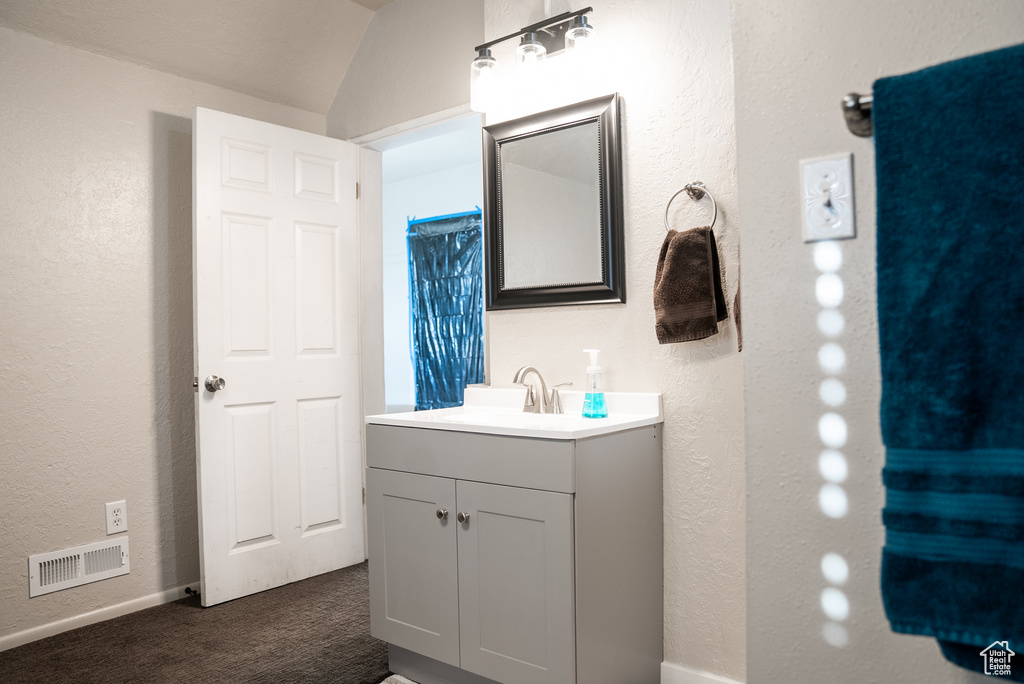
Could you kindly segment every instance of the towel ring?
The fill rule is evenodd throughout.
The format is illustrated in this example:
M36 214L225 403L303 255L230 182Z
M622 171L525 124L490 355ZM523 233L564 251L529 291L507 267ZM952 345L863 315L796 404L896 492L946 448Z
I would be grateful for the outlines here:
M666 232L670 230L669 219L669 209L674 199L685 190L692 200L698 200L702 198L706 195L711 200L713 208L713 217L710 227L714 226L717 219L717 204L712 194L701 181L697 181L689 183L672 195L666 206L664 219Z

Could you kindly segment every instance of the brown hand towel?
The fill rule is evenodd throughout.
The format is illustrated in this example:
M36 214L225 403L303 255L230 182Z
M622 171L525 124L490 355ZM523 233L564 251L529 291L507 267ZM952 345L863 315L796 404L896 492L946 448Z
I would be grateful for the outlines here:
M656 333L660 344L665 344L702 339L718 333L718 323L728 316L722 288L718 254L714 235L710 227L700 227L687 231L669 230L662 246L657 266L654 288L654 302L656 317Z

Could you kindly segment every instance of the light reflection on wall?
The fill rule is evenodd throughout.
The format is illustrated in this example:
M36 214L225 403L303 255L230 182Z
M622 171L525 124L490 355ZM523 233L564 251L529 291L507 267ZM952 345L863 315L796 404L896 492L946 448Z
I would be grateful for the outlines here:
M821 384L819 388L819 395L823 403L830 407L836 407L840 406L845 402L846 396L846 390L844 385L838 379L832 378L826 378Z
M818 433L824 448L819 455L818 468L824 483L819 491L819 506L823 514L831 519L843 519L849 511L849 502L843 485L848 475L848 463L841 450L846 446L849 436L847 424L839 410L847 400L846 388L839 376L845 371L847 361L845 351L838 341L845 328L845 320L839 309L845 296L844 284L838 272L842 266L843 258L840 243L833 241L816 242L813 253L815 265L820 272L815 284L816 299L822 308L817 317L818 330L826 340L818 350L818 362L824 376L819 386L819 397L825 409L818 421ZM825 620L822 626L822 637L826 643L838 648L845 647L849 641L849 634L844 624L850 613L849 599L839 587L845 584L849 576L849 567L845 559L836 552L827 552L821 560L822 575L827 584L820 594L820 604Z

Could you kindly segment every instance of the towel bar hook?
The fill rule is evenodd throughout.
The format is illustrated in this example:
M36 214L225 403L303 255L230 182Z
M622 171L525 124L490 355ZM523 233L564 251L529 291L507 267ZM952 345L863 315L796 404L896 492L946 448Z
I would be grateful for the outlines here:
M873 105L873 94L863 95L856 93L850 93L843 98L842 107L847 126L852 133L860 137L871 137L873 133L872 111Z
M702 199L706 195L711 200L713 209L713 217L710 226L713 228L717 219L717 203L711 193L701 181L697 181L689 183L672 195L666 206L664 219L666 231L670 231L669 218L669 210L673 200L684 191L694 200Z

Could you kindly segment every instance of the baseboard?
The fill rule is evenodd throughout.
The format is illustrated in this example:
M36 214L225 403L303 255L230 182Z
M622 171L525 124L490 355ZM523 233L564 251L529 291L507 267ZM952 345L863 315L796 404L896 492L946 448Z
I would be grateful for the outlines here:
M745 684L735 680L710 673L693 670L667 662L663 662L661 669L661 684Z
M191 583L127 601L114 605L66 618L0 637L0 652L67 631L124 615L140 610L160 605L186 597L185 586L199 586L198 580Z

